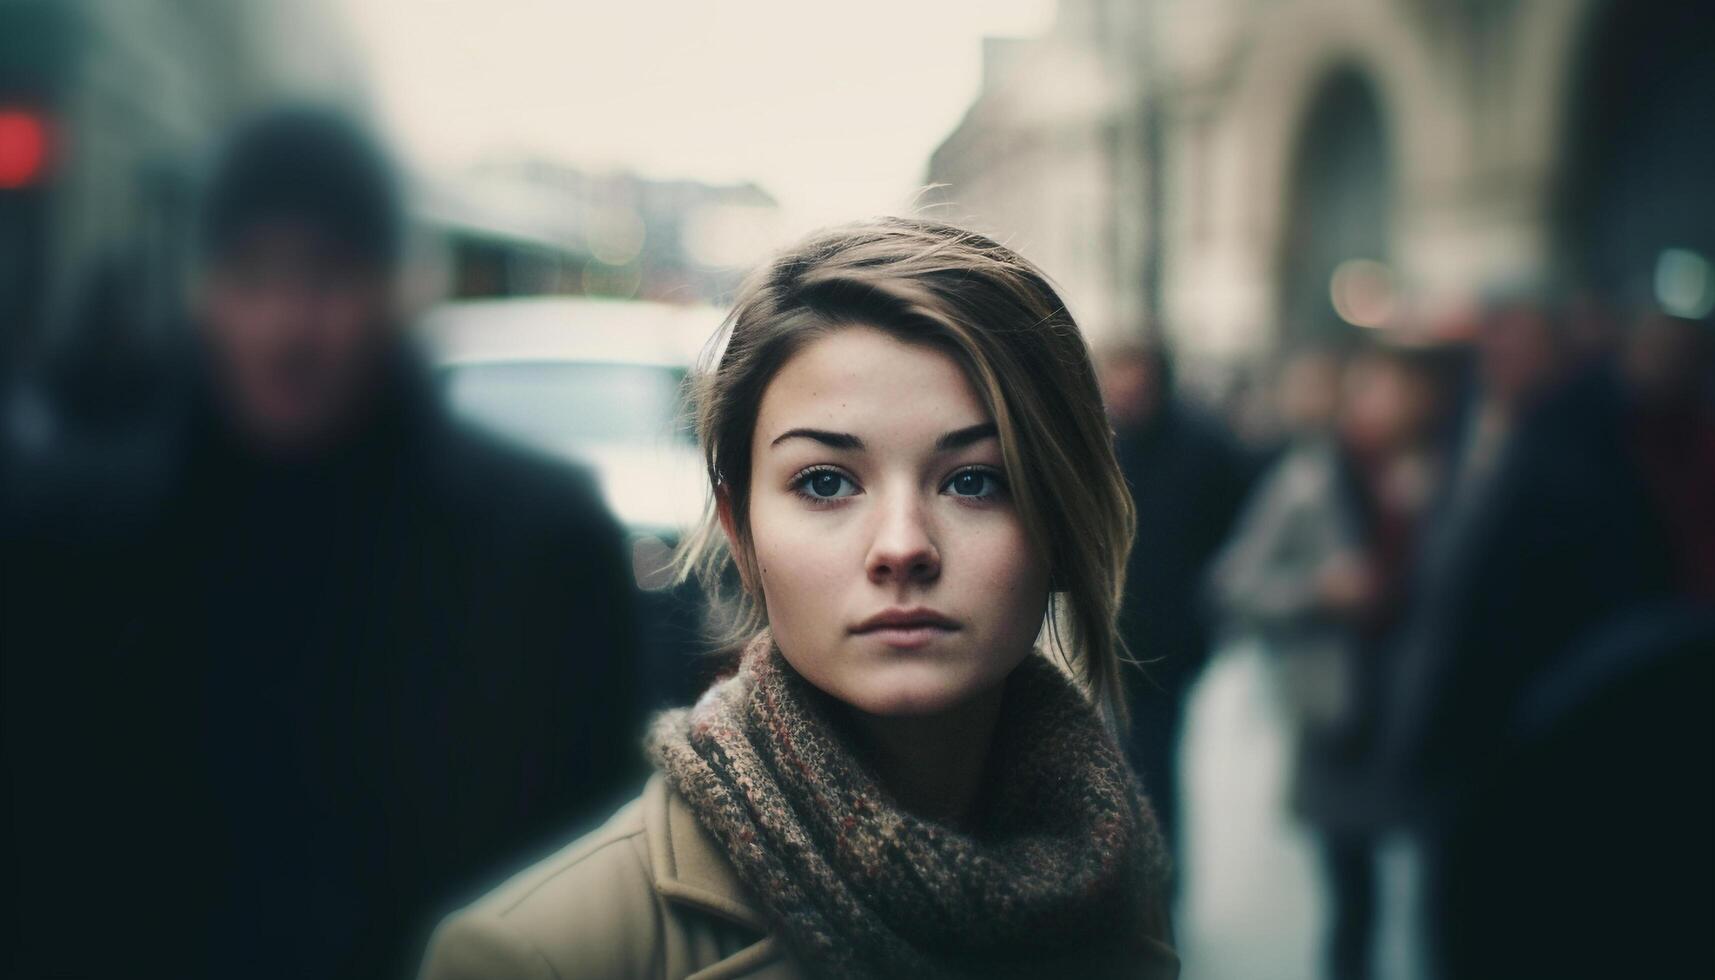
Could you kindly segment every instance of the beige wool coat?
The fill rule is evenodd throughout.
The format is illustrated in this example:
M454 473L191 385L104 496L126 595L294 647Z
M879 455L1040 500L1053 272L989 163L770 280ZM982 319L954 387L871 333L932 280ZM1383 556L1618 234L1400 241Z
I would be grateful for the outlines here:
M638 799L620 810L605 825L519 875L442 924L430 943L422 980L682 980L795 979L811 976L771 930L761 905L751 897L718 844L703 829L685 803L656 774ZM1165 941L1166 922L1144 925L1135 948L1122 960L1081 956L1044 968L1044 977L1104 977L1173 980L1178 974L1178 959Z

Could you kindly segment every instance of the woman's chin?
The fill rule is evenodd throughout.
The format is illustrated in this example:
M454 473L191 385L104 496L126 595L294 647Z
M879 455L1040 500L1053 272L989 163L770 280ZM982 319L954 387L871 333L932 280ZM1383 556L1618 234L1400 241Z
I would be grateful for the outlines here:
M942 665L903 665L878 671L872 670L829 693L842 702L866 714L882 718L931 716L955 709L973 700L995 681Z

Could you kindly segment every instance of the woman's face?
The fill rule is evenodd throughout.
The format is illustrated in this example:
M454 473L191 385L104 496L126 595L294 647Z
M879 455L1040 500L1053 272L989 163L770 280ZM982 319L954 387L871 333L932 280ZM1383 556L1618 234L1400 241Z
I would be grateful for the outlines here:
M995 689L1031 649L1045 616L1049 575L1010 499L992 419L954 359L931 348L904 343L874 328L846 327L816 339L787 361L765 390L755 430L751 463L750 526L767 614L776 641L789 663L816 687L860 711L885 717L943 712Z

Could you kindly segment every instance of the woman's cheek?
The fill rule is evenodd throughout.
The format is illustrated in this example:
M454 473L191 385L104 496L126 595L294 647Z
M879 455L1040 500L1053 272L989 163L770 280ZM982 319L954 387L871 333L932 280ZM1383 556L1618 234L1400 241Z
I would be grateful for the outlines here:
M978 593L974 599L986 607L989 630L996 635L991 638L1006 643L1016 642L1033 643L1040 626L1040 618L1047 605L1048 577L1044 563L1037 557L1026 533L1014 516L996 514L998 519L979 534L972 535L968 543L971 565L983 570L974 583Z
M827 619L834 614L821 606L832 600L832 586L840 561L828 530L805 518L824 516L796 514L786 507L775 506L753 525L757 530L755 541L766 610L777 635L783 632L801 634L817 622Z

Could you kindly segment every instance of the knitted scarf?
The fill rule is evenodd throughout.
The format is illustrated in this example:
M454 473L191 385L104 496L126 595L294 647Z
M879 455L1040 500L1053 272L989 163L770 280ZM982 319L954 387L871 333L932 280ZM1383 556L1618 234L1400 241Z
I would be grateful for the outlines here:
M743 882L761 900L783 938L814 975L836 977L1036 976L1042 962L1082 949L1133 946L1151 921L1164 923L1157 901L1166 865L1156 825L1115 740L1068 678L1040 653L1031 654L1009 678L978 812L968 832L918 818L900 809L858 756L835 703L794 672L765 633L746 649L737 674L711 688L692 708L663 713L653 724L647 746L656 765L728 855Z

